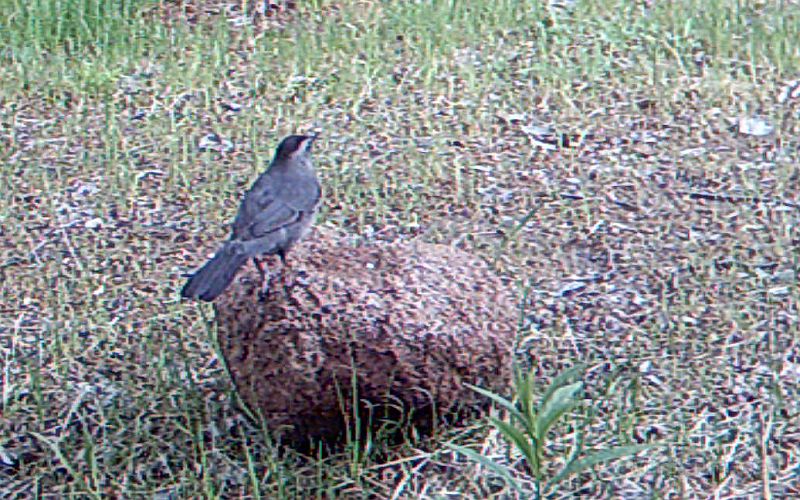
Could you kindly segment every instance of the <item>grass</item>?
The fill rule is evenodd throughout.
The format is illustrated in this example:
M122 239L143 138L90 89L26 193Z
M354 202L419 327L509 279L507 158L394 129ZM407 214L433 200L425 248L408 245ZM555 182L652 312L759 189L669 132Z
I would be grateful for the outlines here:
M583 384L580 380L583 368L579 365L554 377L550 386L542 392L541 401L535 401L537 391L534 372L525 375L517 374L515 382L515 397L512 401L478 387L470 387L487 397L507 411L510 422L490 416L490 422L504 439L519 452L525 464L528 476L533 484L533 498L538 499L550 496L549 492L555 492L558 483L573 474L577 474L602 463L630 456L653 448L653 444L630 445L598 450L587 456L582 453L582 429L576 428L574 442L568 456L563 459L563 468L550 477L545 477L545 472L548 468L545 463L545 452L550 450L548 435L551 429L565 415L571 412L582 400ZM501 464L471 449L450 444L451 448L476 461L501 478L523 496L530 496L529 491L514 478L514 473Z
M253 2L123 2L39 0L1 3L0 128L0 232L0 354L1 358L0 483L5 497L35 496L324 497L513 496L514 492L450 450L448 442L477 449L524 475L525 466L497 434L465 422L421 446L409 441L384 453L303 457L269 444L264 431L236 411L230 382L209 343L206 308L177 301L182 275L224 235L241 193L264 166L281 135L313 128L322 130L317 159L326 189L323 222L367 238L415 238L451 244L484 256L517 282L524 316L519 334L521 360L534 359L542 382L579 361L590 367L585 382L586 400L600 402L567 414L549 441L553 457L561 456L580 428L584 451L608 444L671 443L637 458L608 463L559 483L559 493L598 496L653 496L790 497L799 495L798 318L798 98L778 99L799 71L800 10L787 1L576 2L565 9L536 2L306 2L269 16L255 15ZM760 117L776 129L764 138L736 133L741 117ZM200 151L197 144L212 132L235 144L232 151Z

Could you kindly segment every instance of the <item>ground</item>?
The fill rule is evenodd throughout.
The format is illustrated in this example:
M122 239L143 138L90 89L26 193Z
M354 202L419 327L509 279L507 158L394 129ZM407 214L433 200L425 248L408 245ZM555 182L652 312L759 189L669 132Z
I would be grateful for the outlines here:
M269 436L238 410L232 387L210 341L211 308L178 300L183 278L224 238L241 194L263 168L281 137L293 132L320 131L315 153L326 196L319 223L371 240L417 239L448 244L483 257L516 288L520 305L518 356L534 368L542 386L565 368L585 362L585 398L550 434L547 471L552 472L575 441L588 450L623 444L657 443L649 452L599 465L558 484L552 496L782 498L800 496L800 342L798 333L800 216L800 45L800 7L791 2L735 1L418 2L344 1L275 2L40 2L1 5L0 126L0 278L0 386L0 490L4 496L289 497L470 498L527 496L446 445L464 445L511 467L515 482L532 495L534 485L518 452L482 421L463 422L430 438L349 447L344 453L308 458L270 443Z

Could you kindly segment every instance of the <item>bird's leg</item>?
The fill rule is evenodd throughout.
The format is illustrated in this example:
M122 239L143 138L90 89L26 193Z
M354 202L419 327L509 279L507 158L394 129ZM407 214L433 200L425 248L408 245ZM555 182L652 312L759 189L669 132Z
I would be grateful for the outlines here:
M286 255L286 251L283 249L281 249L277 252L279 256L282 263L281 270L281 275L285 277L285 273L287 266ZM289 289L285 279L284 280L284 291L288 296L289 292Z
M267 265L257 257L253 257L253 262L259 272L260 277L259 292L259 296L262 298L266 297L269 288L270 276L269 270Z
M281 260L283 267L287 266L286 265L286 253L284 249L280 249L279 251L278 249L278 254Z

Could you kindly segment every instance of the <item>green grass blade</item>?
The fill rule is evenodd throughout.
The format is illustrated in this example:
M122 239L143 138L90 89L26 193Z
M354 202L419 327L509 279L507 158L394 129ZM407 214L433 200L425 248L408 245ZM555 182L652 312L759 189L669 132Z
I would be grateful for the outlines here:
M511 416L519 420L520 422L525 423L526 420L524 415L522 414L514 403L503 397L485 389L468 384L464 384L470 389L490 399L510 412Z
M447 446L455 451L464 455L474 461L479 463L496 474L504 480L508 485L512 487L520 493L525 494L524 490L518 482L511 474L508 468L471 449L452 444L447 444Z
M658 446L654 444L644 444L642 445L627 445L605 450L601 450L581 459L571 461L557 474L549 481L549 485L554 485L572 474L578 473L588 469L598 464L636 454L642 451L644 451Z
M508 441L516 447L523 455L536 476L538 477L539 469L539 465L532 440L534 436L528 436L520 430L507 422L494 418L490 418L491 422L503 436Z
M530 434L534 436L535 430L534 426L536 411L536 406L534 401L535 379L534 371L530 371L523 377L517 375L516 382L516 387L519 410L524 416L523 423Z
M582 390L583 386L583 382L577 382L560 388L553 392L551 397L545 401L535 420L535 436L537 440L543 441L546 434L555 422L565 413L574 407L578 402L578 395Z
M586 366L582 364L576 364L562 372L554 378L542 396L541 401L546 403L553 395L555 391L564 386L580 380L582 377Z

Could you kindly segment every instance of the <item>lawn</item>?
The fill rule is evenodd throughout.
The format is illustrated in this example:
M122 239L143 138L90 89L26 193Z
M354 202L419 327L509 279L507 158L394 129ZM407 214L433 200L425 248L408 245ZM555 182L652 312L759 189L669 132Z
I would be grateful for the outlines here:
M370 241L416 240L446 244L481 256L514 285L521 309L516 353L543 389L560 371L585 363L583 400L553 429L548 440L546 475L552 474L578 443L585 450L645 443L658 445L646 453L602 463L560 482L548 495L641 498L788 498L800 496L800 6L790 1L357 1L264 2L211 0L198 1L11 0L0 3L0 261L0 497L293 498L529 498L536 488L520 453L482 420L460 422L429 437L410 437L402 443L381 442L308 457L273 443L265 430L244 415L212 341L212 307L178 300L184 277L225 237L242 193L263 169L279 140L289 133L319 131L314 157L326 194L318 224ZM448 445L465 446L510 468L509 481Z

